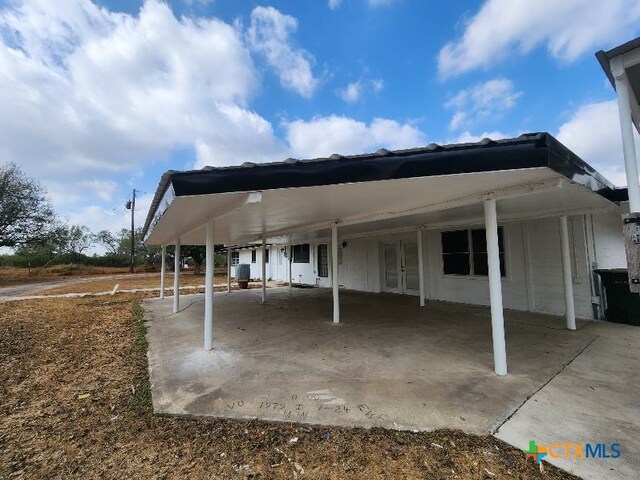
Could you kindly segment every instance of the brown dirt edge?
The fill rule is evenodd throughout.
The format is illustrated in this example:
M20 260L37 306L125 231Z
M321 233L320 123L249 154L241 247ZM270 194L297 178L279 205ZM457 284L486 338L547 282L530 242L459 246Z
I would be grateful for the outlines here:
M0 478L240 478L244 479L341 478L454 478L565 479L576 478L550 465L542 471L519 450L491 436L470 435L458 430L440 430L416 433L390 430L315 426L254 420L235 420L153 414L147 365L146 323L139 296L122 296L115 298L94 297L71 299L47 299L0 305Z

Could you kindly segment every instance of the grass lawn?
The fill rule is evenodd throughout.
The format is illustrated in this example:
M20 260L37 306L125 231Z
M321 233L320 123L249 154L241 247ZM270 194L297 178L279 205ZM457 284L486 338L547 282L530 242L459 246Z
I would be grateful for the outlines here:
M573 477L548 465L543 472L519 450L489 436L468 435L459 431L443 430L427 433L412 433L373 429L324 428L282 423L155 416L152 412L147 372L145 328L137 298L124 294L111 297L65 298L0 303L0 478L64 478L75 477L144 478L237 478L241 479L302 478L434 478L568 479Z

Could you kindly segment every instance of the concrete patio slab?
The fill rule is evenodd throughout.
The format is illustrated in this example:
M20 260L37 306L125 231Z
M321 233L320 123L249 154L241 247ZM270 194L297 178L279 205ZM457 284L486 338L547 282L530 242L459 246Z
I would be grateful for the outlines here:
M497 437L514 445L525 448L532 439L539 445L548 446L553 443L603 443L607 445L607 453L611 454L610 445L619 442L620 458L573 458L573 453L567 459L562 448L556 448L554 453L561 458L554 458L548 455L544 460L586 479L625 479L640 478L640 327L599 322L592 322L583 329L584 333L598 335L597 339L548 384L528 400L496 433Z
M437 302L420 309L414 297L341 291L342 324L331 324L331 292L323 289L295 289L290 295L285 287L268 290L268 303L260 304L260 291L241 291L215 295L214 351L203 351L203 295L182 296L183 311L171 315L171 298L144 301L149 327L149 359L154 409L158 413L200 415L347 426L381 427L416 430L455 428L482 434L497 426L597 338L597 332L587 330L581 321L576 332L566 331L563 318L513 311L505 312L509 376L499 377L494 374L489 308Z

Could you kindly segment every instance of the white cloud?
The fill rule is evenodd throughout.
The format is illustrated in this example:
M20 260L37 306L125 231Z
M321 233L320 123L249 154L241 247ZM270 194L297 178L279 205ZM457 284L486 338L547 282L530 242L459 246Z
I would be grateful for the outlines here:
M329 9L334 10L338 8L341 5L342 1L343 0L328 0L328 5Z
M347 103L354 103L358 101L361 97L363 89L362 82L359 80L354 82L349 83L345 88L338 91L338 95Z
M375 79L371 81L371 85L373 92L377 94L377 93L381 92L384 87L384 81L381 79Z
M460 134L454 139L450 141L444 143L451 143L455 144L460 143L476 143L486 138L493 140L500 140L500 139L517 137L520 134L507 134L500 131L496 131L484 132L480 134L474 134L469 131L465 131Z
M183 0L186 5L191 6L206 6L214 2L214 0Z
M556 137L571 150L615 184L622 186L626 185L626 181L619 119L616 100L585 104L579 107L572 117L559 128ZM636 147L640 146L640 137L635 133Z
M252 49L264 55L268 63L278 74L282 86L294 91L304 97L311 97L318 85L318 80L314 77L311 67L312 55L305 50L292 47L289 36L297 30L298 22L294 17L282 14L273 7L255 7L251 14L251 23L247 33L247 38Z
M592 54L596 49L610 46L627 40L637 33L640 20L640 3L636 0L609 0L605 2L596 2L589 0L538 0L534 4L526 0L487 0L478 12L466 22L464 30L460 38L446 44L439 53L438 64L440 75L444 77L456 75L479 68L485 68L513 54L525 54L537 47L544 45L552 56L565 62L573 61L583 54Z
M309 121L298 120L285 123L286 137L290 147L292 155L298 158L308 158L327 157L335 152L343 155L370 152L382 147L392 149L415 147L426 143L426 138L423 132L409 124L401 124L393 120L378 118L367 124L348 117L332 115L327 117L316 117Z
M512 81L499 77L460 91L444 105L448 108L456 110L450 123L450 129L455 130L487 119L499 117L515 106L518 98L522 95L522 91L516 91Z
M105 201L112 198L122 177L140 175L143 168L151 162L167 159L175 149L193 148L198 154L198 165L239 163L256 152L268 158L284 149L273 133L270 123L248 108L248 103L259 87L258 76L241 32L219 20L194 17L177 18L166 4L156 0L147 0L137 16L112 12L85 0L54 2L47 0L30 0L0 9L0 154L0 163L17 160L27 173L45 183L57 207L72 208L73 204L94 196Z
M348 103L355 103L362 99L364 95L370 92L376 94L378 94L384 87L384 81L381 79L366 80L360 79L350 83L342 89L338 89L336 93L342 100Z

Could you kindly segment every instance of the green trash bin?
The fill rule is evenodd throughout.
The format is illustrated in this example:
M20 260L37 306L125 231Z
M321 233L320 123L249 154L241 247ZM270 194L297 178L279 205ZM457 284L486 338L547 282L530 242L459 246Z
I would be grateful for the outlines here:
M607 307L605 311L605 317L609 322L621 323L640 326L640 294L630 292L629 285L628 273L626 269L617 269L613 270L596 270L600 277L606 292L606 299Z

